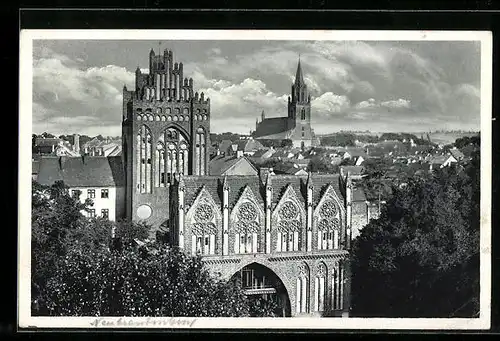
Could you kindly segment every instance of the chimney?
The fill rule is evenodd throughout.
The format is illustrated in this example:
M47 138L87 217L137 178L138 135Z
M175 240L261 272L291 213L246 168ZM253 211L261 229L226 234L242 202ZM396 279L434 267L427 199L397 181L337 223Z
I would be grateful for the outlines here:
M74 139L73 150L78 153L80 152L79 137L79 135L78 134L74 134Z
M237 150L236 152L236 156L237 158L241 158L243 155L243 151L241 150Z

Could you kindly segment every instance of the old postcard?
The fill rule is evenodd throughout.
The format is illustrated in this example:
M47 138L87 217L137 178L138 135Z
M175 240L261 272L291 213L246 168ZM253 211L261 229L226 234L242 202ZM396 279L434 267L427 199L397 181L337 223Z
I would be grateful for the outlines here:
M117 30L25 30L21 32L20 89L19 242L19 326L25 328L75 328L402 329L486 329L490 327L491 271L491 142L492 36L490 32L392 31L210 31L176 30L135 31Z

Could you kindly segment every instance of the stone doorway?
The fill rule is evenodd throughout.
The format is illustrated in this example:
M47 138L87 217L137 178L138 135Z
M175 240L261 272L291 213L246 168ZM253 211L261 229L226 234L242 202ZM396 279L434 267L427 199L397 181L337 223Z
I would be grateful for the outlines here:
M264 311L268 316L283 317L291 317L291 309L289 297L286 288L281 280L272 270L267 267L257 263L251 263L241 269L232 276L231 280L240 284L251 303L251 316L260 316Z

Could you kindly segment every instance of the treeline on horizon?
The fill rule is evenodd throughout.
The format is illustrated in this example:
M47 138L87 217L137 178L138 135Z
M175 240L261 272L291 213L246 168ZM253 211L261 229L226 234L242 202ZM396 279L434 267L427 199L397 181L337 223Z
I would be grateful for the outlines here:
M351 147L356 145L356 141L363 143L377 143L385 141L400 141L400 142L413 140L417 145L431 145L432 143L428 136L424 136L418 137L416 135L408 133L384 133L379 136L378 135L362 134L358 134L346 132L340 132L328 136L324 136L320 137L320 142L322 146L342 146Z

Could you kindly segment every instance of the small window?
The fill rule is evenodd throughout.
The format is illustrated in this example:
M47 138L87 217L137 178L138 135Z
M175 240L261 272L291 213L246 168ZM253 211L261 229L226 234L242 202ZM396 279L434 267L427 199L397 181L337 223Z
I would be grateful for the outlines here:
M88 217L93 218L97 215L96 214L95 209L89 209L88 216Z
M102 218L108 219L109 217L109 209L103 209L102 208L101 213Z
M79 191L77 190L71 190L71 196L76 199L79 199Z
M93 189L88 189L87 194L88 198L93 199L95 198L95 190Z
M109 190L107 189L102 189L101 192L101 198L109 198Z

